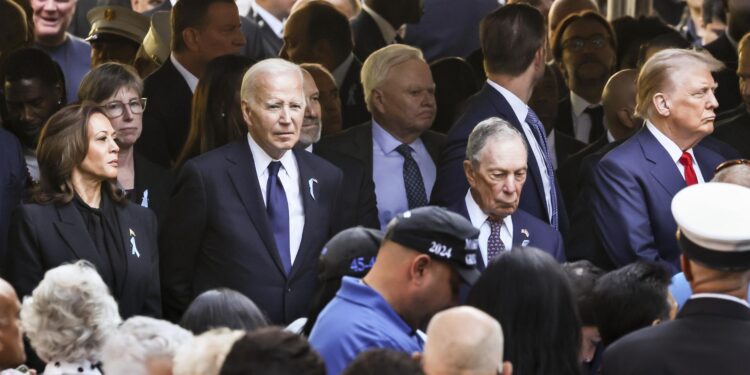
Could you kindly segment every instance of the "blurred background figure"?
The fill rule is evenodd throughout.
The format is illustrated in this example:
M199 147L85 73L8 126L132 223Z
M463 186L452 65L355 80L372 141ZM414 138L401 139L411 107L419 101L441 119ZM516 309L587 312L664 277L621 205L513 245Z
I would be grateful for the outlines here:
M316 353L302 336L286 331L278 327L266 327L246 334L235 341L226 357L219 374L224 375L269 374L326 375L326 367L321 357Z
M733 110L725 112L725 115L718 118L713 136L737 149L743 158L750 158L750 33L747 33L739 43L738 50L738 62L737 73L739 84L739 90L742 96L742 103Z
M23 328L34 350L46 364L43 374L69 374L100 375L101 351L105 341L121 322L117 304L110 294L108 288L91 263L84 261L79 261L75 263L59 266L48 271L29 297L24 299L20 315Z
M143 82L131 66L119 63L111 62L97 66L82 79L78 94L81 100L95 102L108 118L117 134L116 141L119 147L117 181L120 187L126 191L129 201L151 209L161 219L165 213L173 181L172 175L164 168L149 161L133 149L142 132L142 117L148 101L143 97Z
M324 137L336 134L341 132L343 126L341 102L339 95L339 91L333 76L324 66L316 63L303 63L299 66L311 75L319 92L319 100L321 108L321 118L322 126L321 135Z
M683 15L681 21L676 27L683 36L694 46L701 47L714 41L724 32L726 19L722 11L717 14L705 14L711 22L706 22L703 12L703 4L708 1L700 0L687 0Z
M18 296L12 286L4 280L0 278L0 372L7 369L15 368L23 364L26 360L23 341L23 332L19 315L21 307Z
M149 29L149 18L127 8L116 6L103 6L91 9L87 14L87 18L91 25L90 33L86 39L91 45L92 50L91 59L91 67L94 68L105 62L119 62L125 64L132 64L144 38Z
M265 48L275 56L280 52L283 42L283 31L286 19L290 16L291 9L296 0L256 0L249 2L249 9L242 9L240 13L242 16L246 16L255 22L259 26Z
M169 58L171 50L171 41L170 12L162 11L152 14L150 22L150 26L134 58L133 65L140 75L144 79L163 64Z
M252 331L270 324L268 320L253 301L241 293L225 288L207 290L196 297L190 304L179 322L180 326L197 335L216 328L228 328L233 330Z
M403 0L399 1L379 0L363 0L362 5L362 10L351 22L352 33L354 40L354 55L363 62L375 51L393 43L404 43L403 36L399 34L404 24L419 24L423 11L423 0Z
M130 0L131 7L134 11L142 14L153 10L161 5L166 1L170 0Z
M477 81L473 69L464 59L456 57L446 57L436 60L430 64L430 68L435 86L435 95L437 110L436 116L433 124L430 130L446 134L452 125L463 112L463 105L465 100L478 91Z
M576 303L578 314L581 320L581 347L579 357L586 374L597 374L597 372L603 347L600 346L601 339L595 318L594 299L594 287L596 282L605 272L586 260L582 260L571 263L565 263L561 266L571 285Z
M372 349L360 353L343 371L341 375L371 375L388 374L411 375L424 375L424 374L417 359L406 353L396 351L388 349Z
M0 0L0 66L5 57L10 53L16 50L30 45L32 38L28 33L27 18L24 9L11 0Z
M235 343L247 333L241 330L232 330L225 328L220 328L207 331L191 338L185 343L179 347L174 357L173 375L219 375L221 369L227 356Z
M175 353L180 346L189 341L192 336L190 332L169 322L148 317L134 316L127 320L108 336L102 349L103 372L109 375L171 375Z

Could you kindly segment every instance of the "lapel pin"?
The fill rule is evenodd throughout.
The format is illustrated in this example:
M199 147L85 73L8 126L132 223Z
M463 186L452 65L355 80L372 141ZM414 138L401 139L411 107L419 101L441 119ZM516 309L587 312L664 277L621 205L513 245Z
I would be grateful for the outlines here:
M521 233L526 237L530 237L529 232L528 230L524 228L525 229L521 229Z
M131 255L134 255L139 258L140 254L138 250L136 245L135 238L136 237L135 232L131 229L129 229L130 240L131 248Z
M318 180L314 178L310 178L308 181L309 188L310 194L313 200L317 200L316 199L314 192L314 184L318 184Z
M147 188L143 193L142 201L140 205L143 207L149 207L148 193L149 193Z

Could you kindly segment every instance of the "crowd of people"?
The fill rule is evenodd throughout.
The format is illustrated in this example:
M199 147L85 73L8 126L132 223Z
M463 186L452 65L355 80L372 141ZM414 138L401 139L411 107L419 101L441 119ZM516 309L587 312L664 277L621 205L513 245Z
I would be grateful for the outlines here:
M743 0L656 0L653 15L606 19L606 1L577 0L257 0L0 0L0 374L279 374L529 375L745 373L750 319L750 2Z

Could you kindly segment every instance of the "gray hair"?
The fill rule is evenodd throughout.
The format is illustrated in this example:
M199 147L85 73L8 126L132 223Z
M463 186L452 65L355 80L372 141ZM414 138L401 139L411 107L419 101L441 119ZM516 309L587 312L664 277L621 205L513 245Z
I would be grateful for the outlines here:
M368 111L372 112L372 91L380 87L387 77L392 67L409 60L416 59L425 62L422 51L413 47L401 44L392 44L374 52L364 61L361 71L361 80L363 87L365 99Z
M245 331L239 330L231 330L227 328L219 328L204 332L202 335L195 336L180 347L174 357L173 375L218 375L226 357L236 341L245 335Z
M102 360L105 373L109 375L148 375L147 363L153 359L165 359L171 362L178 348L192 337L192 333L183 328L169 322L144 316L134 316L125 321L119 328L108 337L102 350Z
M261 61L255 64L247 71L243 77L241 87L241 99L246 100L255 92L257 83L260 76L268 74L273 75L293 73L297 75L301 84L304 79L301 68L295 64L279 58L269 58Z
M61 265L46 272L44 278L33 291L31 296L24 299L21 314L22 326L32 346L41 359L46 362L55 361L77 362L82 360L99 361L101 348L106 338L117 326L121 321L118 311L118 305L110 294L108 288L91 263L82 260L71 264Z
M724 64L705 51L700 51L685 49L677 49L673 48L663 50L658 52L648 59L642 68L637 81L637 96L635 113L642 118L647 119L654 113L653 97L658 93L674 84L674 74L685 67L695 66L697 64L701 65L712 72L717 72L724 68Z
M528 153L528 146L523 135L507 121L498 117L492 117L479 122L469 136L466 151L465 160L469 160L476 165L479 161L478 155L483 149L489 139L493 138L507 140L513 138L518 138Z
M716 173L711 181L714 182L721 182L730 183L750 188L750 165L746 164L737 164L725 168Z

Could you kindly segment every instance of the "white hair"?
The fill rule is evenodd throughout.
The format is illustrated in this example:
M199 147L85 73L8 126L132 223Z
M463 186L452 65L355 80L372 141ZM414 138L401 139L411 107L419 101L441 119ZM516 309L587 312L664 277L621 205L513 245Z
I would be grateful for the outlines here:
M75 362L85 360L97 363L100 358L100 351L106 337L114 330L121 321L117 304L109 292L108 288L91 263L82 260L72 264L61 265L46 272L44 278L33 291L31 296L24 299L21 314L22 326L32 346L41 359L46 362L55 361Z
M372 91L380 87L387 77L392 67L412 59L416 59L425 62L422 51L413 47L401 44L393 44L382 48L372 53L364 62L361 71L361 77L367 109L372 113Z
M278 58L270 58L261 61L255 64L247 71L243 77L241 87L241 99L246 100L255 92L258 79L262 75L275 75L292 73L298 76L301 85L304 79L302 69L297 65L288 61Z
M482 121L476 125L469 136L467 143L465 159L471 161L475 166L479 161L479 154L484 148L489 139L508 140L515 138L522 143L528 153L528 146L523 135L507 121L498 117L492 117Z
M149 375L147 365L150 360L157 359L165 359L172 362L178 348L192 337L192 333L181 327L166 321L142 316L134 316L125 321L119 328L108 337L102 350L102 359L104 372L108 375Z
M241 330L231 330L227 328L219 328L208 331L189 340L178 349L174 358L173 375L218 375L226 357L236 341L247 333Z

